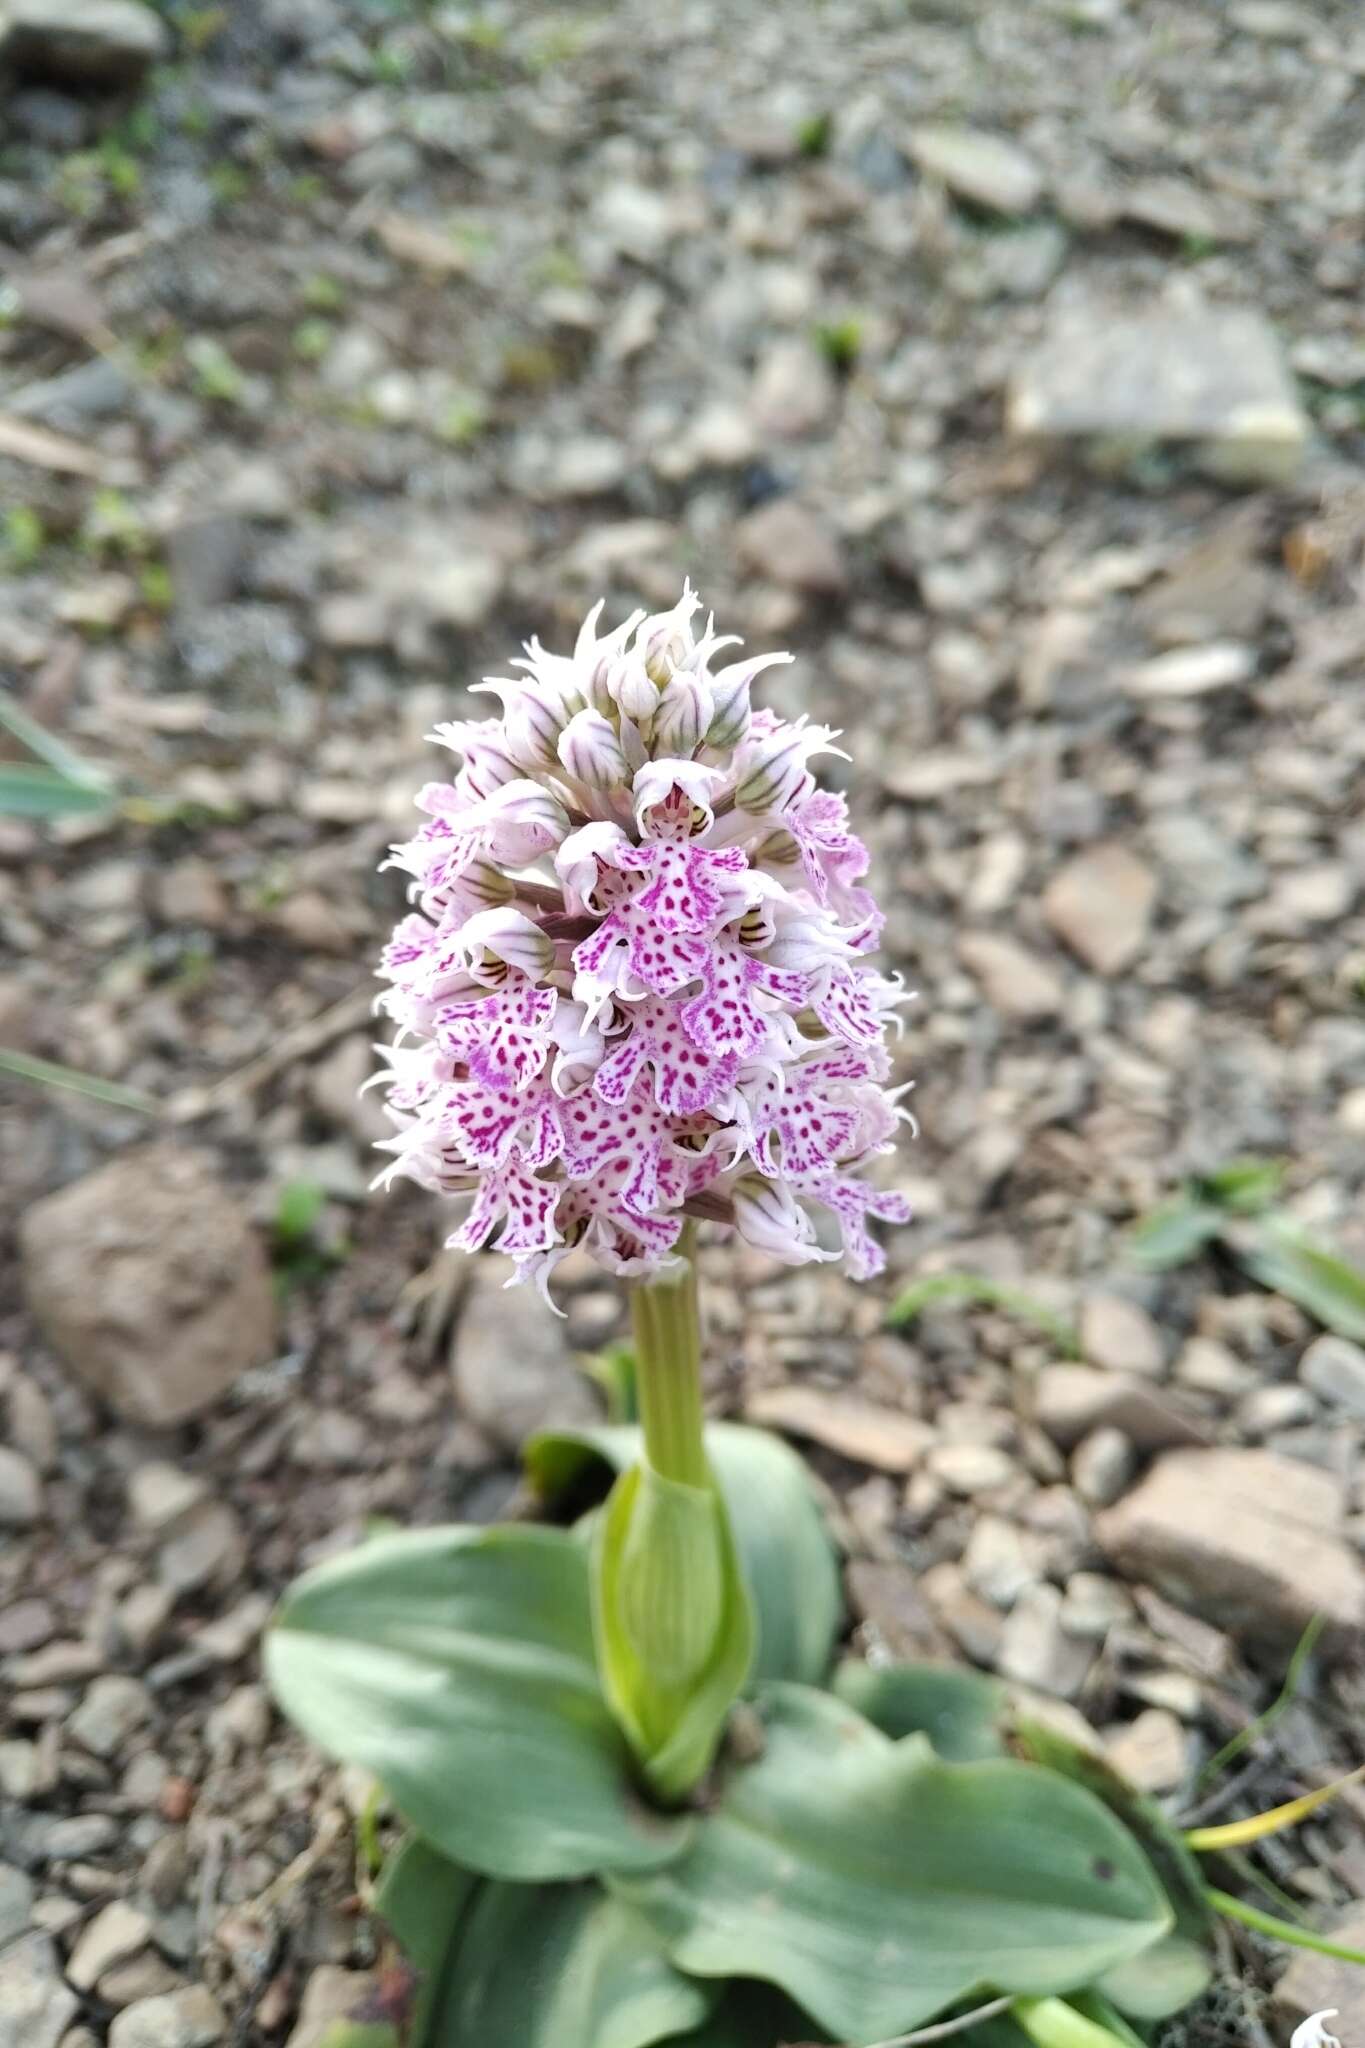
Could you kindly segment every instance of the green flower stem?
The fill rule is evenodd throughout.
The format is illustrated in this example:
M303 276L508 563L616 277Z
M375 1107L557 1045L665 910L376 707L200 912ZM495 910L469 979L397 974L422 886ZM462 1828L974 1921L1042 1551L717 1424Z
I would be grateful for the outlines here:
M637 1380L637 1397L647 1460L660 1476L703 1490L711 1484L704 1444L699 1318L694 1250L695 1224L686 1224L680 1246L687 1262L681 1274L654 1282L637 1284L630 1290Z
M1038 2048L1124 2048L1120 2038L1108 2028L1091 2020L1059 1997L1017 1999L1010 2009L1010 2016Z

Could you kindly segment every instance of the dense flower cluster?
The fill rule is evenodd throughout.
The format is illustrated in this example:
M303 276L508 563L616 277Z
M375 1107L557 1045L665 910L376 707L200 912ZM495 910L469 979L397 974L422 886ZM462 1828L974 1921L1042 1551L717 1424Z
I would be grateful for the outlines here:
M600 603L584 623L571 658L530 645L518 679L488 680L503 716L439 726L432 737L462 756L458 774L419 793L426 821L390 862L409 873L415 909L398 924L379 970L391 984L380 1003L400 1026L384 1078L397 1129L385 1178L402 1173L434 1191L475 1197L452 1245L472 1251L491 1241L543 1289L555 1264L580 1243L614 1273L637 1277L669 1266L686 1215L729 1222L751 1243L791 1264L840 1254L819 1244L813 1211L857 1278L883 1264L867 1219L906 1220L906 1201L861 1179L864 1162L889 1148L900 1119L884 1040L900 987L867 963L883 920L861 880L869 863L840 796L817 787L807 763L836 737L829 728L750 707L753 680L787 654L714 664L734 638L694 629L700 602L689 588L675 608L599 634Z

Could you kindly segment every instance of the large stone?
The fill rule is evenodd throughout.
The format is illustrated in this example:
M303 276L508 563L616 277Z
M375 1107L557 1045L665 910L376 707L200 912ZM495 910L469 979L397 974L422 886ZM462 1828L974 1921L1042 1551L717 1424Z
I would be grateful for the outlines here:
M17 1941L0 1952L0 2048L55 2048L77 2011L79 2003L74 1993L64 1984L54 1944L46 1934L36 1933Z
M0 60L22 72L84 86L120 86L134 81L169 53L170 41L164 24L151 9L135 0L0 0Z
M48 1339L84 1383L126 1419L152 1428L171 1426L208 1409L243 1372L268 1361L275 1343L276 1309L268 1263L238 1204L218 1181L211 1158L169 1145L138 1149L33 1206L20 1226L23 1275L30 1304Z
M946 124L921 124L909 137L909 152L919 169L970 202L1007 216L1028 213L1035 207L1043 191L1043 176L1036 162L1013 142L976 129Z
M1176 1451L1162 1458L1138 1487L1096 1522L1097 1535L1108 1556L1128 1576L1148 1582L1177 1604L1243 1636L1282 1646L1295 1641L1316 1613L1324 1615L1328 1639L1339 1647L1358 1642L1365 1623L1365 1567L1343 1539L1341 1484L1324 1470L1257 1450Z
M1309 425L1271 329L1255 311L1215 306L1127 315L1102 305L1084 304L1066 309L1011 385L1006 415L1011 433L1031 440L1091 442L1136 453L1157 443L1188 445L1200 467L1231 482L1280 482L1296 474L1308 444Z
M477 1267L457 1326L451 1361L456 1395L464 1412L489 1438L515 1453L528 1435L539 1429L587 1423L598 1418L598 1410L585 1380L577 1371L560 1323L530 1289L507 1290L492 1261L484 1260Z
M1304 1950L1293 1950L1291 1963L1275 1986L1271 2001L1287 2024L1296 2024L1312 2015L1322 2013L1355 2017L1360 2010L1361 1989L1360 1966ZM1321 1931L1334 1943L1357 1950L1365 1949L1365 1903L1355 1905L1345 1918Z
M1042 897L1043 913L1052 929L1087 966L1105 976L1117 974L1139 956L1145 943L1156 895L1156 882L1149 869L1117 841L1092 846L1074 857L1053 877Z

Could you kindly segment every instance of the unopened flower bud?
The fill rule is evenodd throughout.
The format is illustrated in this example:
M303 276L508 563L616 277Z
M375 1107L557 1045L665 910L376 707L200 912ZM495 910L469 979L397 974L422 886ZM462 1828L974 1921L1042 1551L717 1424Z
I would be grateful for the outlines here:
M693 649L694 641L690 621L700 607L700 600L689 585L685 585L682 598L669 612L652 615L640 624L635 637L635 648L651 678L660 688L667 682L674 669L687 661Z
M642 662L634 655L624 655L612 665L607 683L608 693L615 708L639 727L646 725L656 712L659 704L659 690L646 671Z
M708 684L698 676L684 671L677 671L659 694L658 707L652 730L652 740L656 753L677 758L688 758L700 744L711 722L713 710L712 696Z
M705 737L707 744L718 749L730 749L740 744L748 733L751 715L751 691L753 682L762 671L770 666L791 662L795 657L785 653L774 653L728 665L712 677L713 716Z
M631 778L617 732L606 718L593 709L585 709L575 714L558 739L558 758L567 773L590 788L603 791L623 787Z

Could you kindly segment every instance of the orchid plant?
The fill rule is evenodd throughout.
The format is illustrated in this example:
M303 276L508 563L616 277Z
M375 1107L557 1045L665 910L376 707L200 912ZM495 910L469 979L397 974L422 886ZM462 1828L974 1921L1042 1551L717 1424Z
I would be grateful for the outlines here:
M905 992L871 961L882 923L843 797L817 786L810 764L837 735L751 704L753 684L787 655L734 658L688 588L674 609L600 632L597 606L567 657L531 644L516 677L489 681L502 715L436 729L462 766L419 794L423 824L393 855L414 901L383 955L384 1008L399 1028L383 1074L395 1126L386 1173L471 1204L449 1244L495 1251L547 1297L556 1267L576 1249L621 1278L631 1295L636 1422L539 1436L526 1447L529 1477L545 1504L587 1509L576 1522L386 1532L309 1572L284 1600L267 1642L267 1670L280 1703L327 1753L371 1773L407 1832L381 1872L373 1901L404 1955L398 2009L368 2016L364 2048L639 2048L676 2039L700 2048L899 2043L959 2032L967 2048L1127 2048L1206 1983L1210 1906L1188 1843L1093 1756L966 1669L841 1661L837 1562L802 1464L762 1431L703 1421L697 1235L725 1229L787 1264L839 1259L856 1280L883 1266L870 1221L905 1221L906 1199L875 1177L905 1115L887 1047Z

